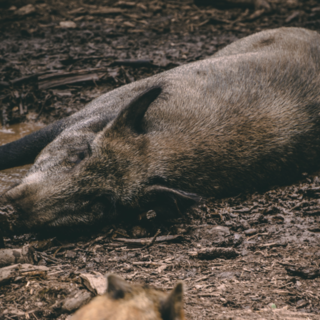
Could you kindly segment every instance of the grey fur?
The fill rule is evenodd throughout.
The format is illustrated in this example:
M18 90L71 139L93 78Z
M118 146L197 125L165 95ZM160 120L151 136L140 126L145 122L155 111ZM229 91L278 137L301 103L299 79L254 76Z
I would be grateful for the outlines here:
M281 28L261 32L235 42L208 59L188 64L124 86L103 95L66 120L67 128L52 142L42 150L30 171L20 184L6 194L7 199L21 212L22 221L27 227L62 226L93 223L105 217L112 217L123 212L138 212L155 208L156 212L181 211L193 203L199 197L219 197L243 191L291 181L305 171L313 170L319 167L320 149L320 127L319 122L320 104L320 36L316 32L298 28ZM104 128L100 125L94 131L95 123L105 123Z

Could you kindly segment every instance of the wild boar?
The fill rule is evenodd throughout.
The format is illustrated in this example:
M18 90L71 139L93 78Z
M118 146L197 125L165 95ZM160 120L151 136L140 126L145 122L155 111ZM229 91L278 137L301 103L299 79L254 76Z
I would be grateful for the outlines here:
M261 32L236 41L207 59L184 65L140 81L134 82L109 92L94 100L82 110L71 116L10 144L0 146L0 169L32 161L39 152L34 164L24 179L3 196L20 216L19 222L29 228L87 225L125 213L132 215L152 209L159 214L182 212L202 197L223 197L244 191L265 188L281 183L287 183L299 177L301 173L319 168L320 148L320 37L317 32L299 28L282 28Z
M72 316L71 320L159 320L185 320L183 309L183 285L179 281L169 295L162 291L145 287L138 285L131 285L119 277L114 275L109 275L107 278L108 283L107 292L103 295L96 297L86 305L81 308Z

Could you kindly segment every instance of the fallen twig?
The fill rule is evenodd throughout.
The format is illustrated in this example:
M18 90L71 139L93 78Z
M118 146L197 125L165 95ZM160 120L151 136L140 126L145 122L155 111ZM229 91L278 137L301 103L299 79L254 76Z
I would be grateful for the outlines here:
M116 241L124 243L128 245L144 246L148 244L152 241L153 238L132 239L121 238L115 238L114 241ZM166 236L162 236L156 237L155 241L153 242L166 242L182 240L184 238L180 235L168 235Z
M278 243L274 242L272 243L268 243L259 245L259 248L264 248L279 247L283 247L287 246L287 243Z
M49 78L48 77L44 80L39 79L38 88L41 89L46 89L58 87L63 85L79 83L80 82L93 81L98 81L106 74L104 73L87 73L79 72L79 74L72 73L56 74Z
M149 261L139 261L137 262L133 262L132 264L137 266L144 265L151 265L156 266L163 265L160 263Z
M228 259L229 258L233 258L239 255L239 253L233 248L232 248L210 247L212 248L204 248L197 251L192 251L188 253L191 256L196 257L200 259L207 259L224 258Z
M38 255L45 260L46 260L53 263L61 263L61 260L59 259L48 256L46 253L42 252L37 252Z
M156 233L152 239L149 244L145 245L144 249L145 248L147 248L151 246L155 243L157 237L161 232L161 231L159 228Z
M120 66L118 65L124 66L141 67L148 67L155 66L152 62L152 60L146 59L135 59L137 60L131 59L128 59L124 60L117 60L111 63L110 66Z

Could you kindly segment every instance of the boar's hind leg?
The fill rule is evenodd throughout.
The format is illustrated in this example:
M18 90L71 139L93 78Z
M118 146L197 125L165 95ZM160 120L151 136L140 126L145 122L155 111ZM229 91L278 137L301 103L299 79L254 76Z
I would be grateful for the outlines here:
M46 127L28 135L20 139L4 145L0 146L0 170L2 170L13 167L28 164L33 162L35 158L40 152L43 148L51 142L62 132L64 128L63 124L64 120L60 120Z

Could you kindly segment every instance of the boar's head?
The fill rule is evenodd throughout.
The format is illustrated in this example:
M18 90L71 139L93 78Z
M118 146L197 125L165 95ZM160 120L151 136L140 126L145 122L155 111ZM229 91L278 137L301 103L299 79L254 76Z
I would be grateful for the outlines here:
M186 206L192 205L197 198L195 195L171 188L167 180L166 165L156 159L158 155L153 153L155 143L149 138L157 134L147 127L144 120L144 116L150 105L157 99L161 99L160 95L162 91L161 86L154 86L138 95L114 116L109 116L102 121L82 121L76 130L67 128L42 150L29 172L22 182L7 192L5 197L19 213L20 223L29 229L63 226L90 225L105 219L110 219L121 213L136 213L153 209L158 213L168 213L184 210Z

